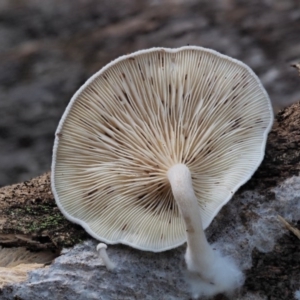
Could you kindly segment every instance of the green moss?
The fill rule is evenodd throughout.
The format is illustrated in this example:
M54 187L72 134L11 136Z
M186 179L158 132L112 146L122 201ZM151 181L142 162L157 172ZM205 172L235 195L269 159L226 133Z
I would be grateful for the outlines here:
M51 203L47 204L43 203L35 204L24 206L25 207L19 205L14 207L10 207L7 213L9 219L7 224L9 229L6 233L10 233L23 234L34 237L48 237L56 248L68 247L81 242L88 236L83 229L79 226L71 223L64 217L55 204Z
M49 215L44 218L40 219L40 218L34 221L33 222L33 223L28 226L28 232L32 233L33 232L39 232L45 230L52 230L56 228L62 224L65 220L65 218L60 214L52 214L54 215Z

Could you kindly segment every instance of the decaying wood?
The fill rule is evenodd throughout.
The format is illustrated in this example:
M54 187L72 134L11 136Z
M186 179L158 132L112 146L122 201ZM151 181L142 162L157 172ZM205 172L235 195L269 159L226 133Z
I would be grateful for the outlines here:
M22 183L4 187L0 189L0 244L4 246L25 246L31 249L60 249L64 246L70 246L84 239L87 235L82 228L67 221L56 206L51 190L50 183L50 172L31 180Z
M295 103L277 114L272 130L269 134L264 161L258 169L250 181L246 185L241 188L241 190L258 188L261 193L269 193L270 188L277 186L281 182L290 177L299 175L300 167L300 103Z
M50 251L30 252L23 247L11 248L0 248L0 289L7 284L24 281L28 277L28 272L38 268L45 267L46 264L50 264L53 259L56 255Z
M36 269L44 267L44 264L32 263L28 263L24 264L20 264L16 266L10 268L6 268L0 267L0 288L2 288L6 285L19 282L25 281L28 277L28 272L33 270Z

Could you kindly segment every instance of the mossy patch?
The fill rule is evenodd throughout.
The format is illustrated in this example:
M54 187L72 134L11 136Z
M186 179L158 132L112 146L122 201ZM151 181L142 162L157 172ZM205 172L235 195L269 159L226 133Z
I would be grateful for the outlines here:
M50 173L37 177L30 181L0 189L0 219L2 222L0 229L0 244L12 246L21 245L25 245L30 248L37 249L46 249L44 248L60 249L63 247L68 247L80 242L88 237L83 229L79 226L69 222L61 213L56 205L51 191L50 182Z

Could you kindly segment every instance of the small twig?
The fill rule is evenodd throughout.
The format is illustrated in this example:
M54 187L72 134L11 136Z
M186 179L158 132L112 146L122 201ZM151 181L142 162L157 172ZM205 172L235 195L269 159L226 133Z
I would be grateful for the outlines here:
M278 214L278 218L286 228L290 231L297 237L298 237L299 240L300 238L300 230L290 225L284 218L279 215Z

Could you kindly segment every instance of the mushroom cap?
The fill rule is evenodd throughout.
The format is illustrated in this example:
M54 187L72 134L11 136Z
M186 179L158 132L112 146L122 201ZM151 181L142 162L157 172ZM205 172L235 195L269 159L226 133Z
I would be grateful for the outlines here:
M83 226L90 235L99 240L110 244L123 243L139 249L157 252L177 247L186 241L185 225L173 196L167 176L168 169L179 163L186 164L190 170L204 228L208 226L219 211L230 199L236 190L251 177L263 159L267 137L273 122L273 112L269 97L254 72L243 63L212 50L193 46L187 46L178 49L156 48L140 51L120 57L107 65L89 79L74 95L64 113L57 129L53 151L52 172L52 188L58 207L68 219Z
M102 249L107 249L107 245L103 243L99 243L96 248L97 252L98 251Z

